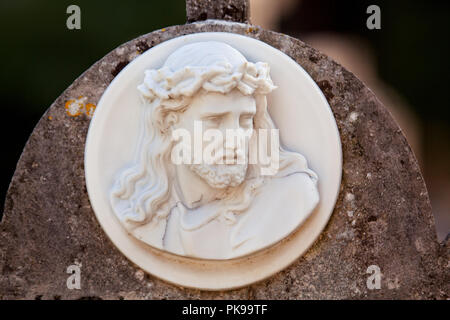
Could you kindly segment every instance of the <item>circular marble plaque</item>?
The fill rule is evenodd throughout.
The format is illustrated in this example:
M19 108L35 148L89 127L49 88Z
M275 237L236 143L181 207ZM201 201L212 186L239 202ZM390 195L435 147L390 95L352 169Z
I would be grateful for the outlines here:
M264 279L286 267L305 252L313 243L325 226L333 210L341 183L342 155L339 134L335 120L326 99L316 84L299 64L280 51L258 40L231 33L199 33L179 37L162 43L150 49L127 65L111 83L101 98L90 124L86 145L85 160L86 184L93 209L101 226L116 247L133 262L146 271L159 278L181 286L211 290L219 290L240 287ZM136 88L142 83L145 69L160 69L169 55L182 46L192 43L207 41L223 42L238 50L250 62L265 61L270 67L270 75L277 88L267 96L269 113L280 132L281 143L286 149L300 153L308 160L308 167L318 175L319 203L302 225L280 241L255 252L224 260L194 258L171 253L143 242L131 235L116 216L110 203L110 191L118 172L136 158L136 143L141 133L139 125L141 114L140 107L142 102Z

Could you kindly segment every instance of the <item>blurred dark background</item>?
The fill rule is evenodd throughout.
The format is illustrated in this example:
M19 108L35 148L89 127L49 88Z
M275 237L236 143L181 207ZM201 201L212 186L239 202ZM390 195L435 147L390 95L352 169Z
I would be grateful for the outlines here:
M450 66L449 59L450 1L373 1L289 0L251 0L251 19L254 24L299 38L332 57L358 76L369 86L391 111L404 131L414 150L424 174L430 194L437 226L438 239L443 240L450 230L450 130L448 92ZM2 99L2 121L1 130L3 148L1 162L0 207L3 208L4 197L22 150L31 132L43 113L60 94L85 70L117 46L140 35L167 26L185 23L185 4L183 0L147 1L97 1L1 0L0 5L0 30L2 36L0 46L0 92ZM81 30L68 30L66 26L66 7L76 3L81 9ZM377 4L381 10L381 30L369 30L366 26L367 6Z

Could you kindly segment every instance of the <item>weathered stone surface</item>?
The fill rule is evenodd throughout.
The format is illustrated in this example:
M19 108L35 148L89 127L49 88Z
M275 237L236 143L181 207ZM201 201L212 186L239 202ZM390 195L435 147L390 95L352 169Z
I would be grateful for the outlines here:
M7 196L3 220L0 226L0 298L7 299L21 298L66 299L93 297L105 299L132 298L158 299L165 298L267 298L275 299L344 298L356 299L401 298L449 298L449 267L448 244L440 245L436 239L428 194L416 160L400 129L370 90L352 74L322 54L296 39L250 25L217 21L204 22L170 27L147 34L120 46L95 64L75 81L54 103L43 116L31 136L20 159ZM90 118L86 116L71 117L67 115L64 106L66 101L81 96L87 97L87 102L96 104L107 86L122 68L138 54L164 41L180 35L207 31L232 32L259 39L283 51L299 63L321 87L332 108L340 131L344 157L342 186L337 204L326 229L310 250L290 267L267 280L242 289L223 292L206 292L173 286L144 273L131 263L113 246L100 227L91 208L85 186L83 162L85 140ZM66 286L66 267L76 262L82 264L81 290L68 290ZM380 290L368 290L366 269L370 265L378 265L383 273Z
M245 23L249 21L249 0L219 0L221 1L213 0L186 0L187 21L192 22L203 21L209 19L214 19Z

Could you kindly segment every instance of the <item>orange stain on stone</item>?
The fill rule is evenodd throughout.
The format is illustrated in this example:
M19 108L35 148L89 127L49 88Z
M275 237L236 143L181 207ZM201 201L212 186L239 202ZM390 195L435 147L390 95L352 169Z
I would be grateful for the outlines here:
M90 103L86 103L87 98L83 96L80 96L76 99L71 99L66 101L65 106L66 112L69 116L73 117L77 117L84 113L89 117L92 117L96 107L94 104Z
M244 32L248 33L246 34L255 32L259 29L253 27L249 27L249 29L248 27L246 31Z
M71 109L71 107L75 102L76 104L76 100L72 99L67 101L66 100L65 106L66 112L69 116L76 117L80 115L81 113L81 108L78 108L76 112L73 113Z
M90 117L92 117L94 113L96 106L96 105L89 103L88 102L85 106L86 110L86 115Z

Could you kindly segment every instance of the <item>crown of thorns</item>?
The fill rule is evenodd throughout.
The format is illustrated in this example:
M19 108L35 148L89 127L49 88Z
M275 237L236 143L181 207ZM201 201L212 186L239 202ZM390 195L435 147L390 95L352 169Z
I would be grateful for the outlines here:
M230 63L225 62L206 67L192 66L188 66L176 71L172 71L169 67L165 66L157 70L153 69L145 71L145 75L143 83L137 87L147 102L151 103L158 99L161 102L168 102L168 100L178 100L193 96L198 90L203 89L209 92L227 93L236 88L242 93L246 95L259 94L267 94L276 88L271 79L269 73L270 69L268 64L262 62L252 63L247 61L234 68Z

